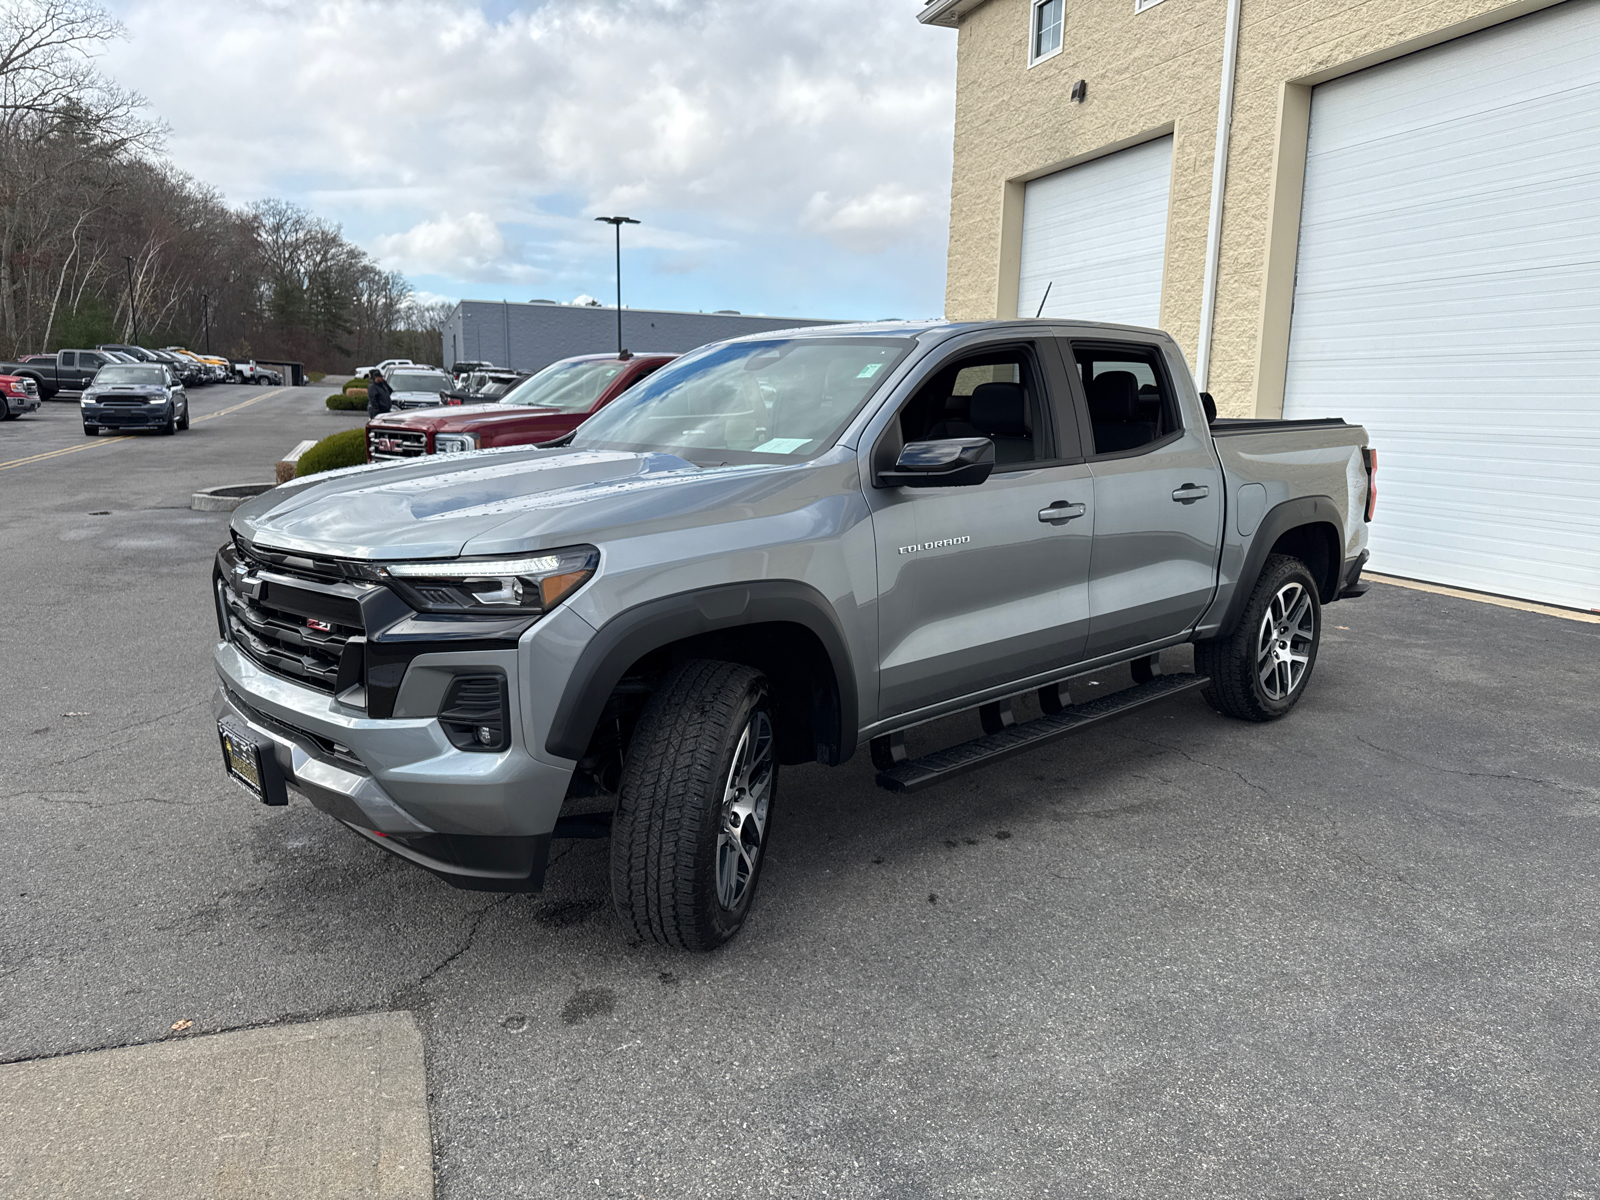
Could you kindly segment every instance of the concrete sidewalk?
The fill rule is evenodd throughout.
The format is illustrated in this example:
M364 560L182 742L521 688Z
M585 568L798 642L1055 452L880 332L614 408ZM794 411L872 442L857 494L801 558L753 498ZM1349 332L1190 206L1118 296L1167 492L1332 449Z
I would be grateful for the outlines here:
M410 1013L390 1012L184 1039L0 1066L0 1194L12 1200L124 1197L146 1200L307 1200L314 1197L426 1200L433 1195L430 1133L421 1035Z

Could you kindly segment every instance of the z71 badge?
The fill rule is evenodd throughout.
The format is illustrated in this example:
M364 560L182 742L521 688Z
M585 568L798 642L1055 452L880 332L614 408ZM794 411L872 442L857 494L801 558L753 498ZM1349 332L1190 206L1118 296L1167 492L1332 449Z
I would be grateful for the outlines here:
M917 544L900 547L897 552L901 555L908 555L936 549L961 545L970 543L970 536L963 536L954 538L939 539Z

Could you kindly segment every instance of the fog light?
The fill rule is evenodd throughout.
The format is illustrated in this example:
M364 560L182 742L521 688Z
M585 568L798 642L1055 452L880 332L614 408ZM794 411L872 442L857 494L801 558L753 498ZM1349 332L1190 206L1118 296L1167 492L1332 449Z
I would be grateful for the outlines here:
M491 745L496 741L496 732L491 726L483 725L476 728L476 736L479 743L486 746Z

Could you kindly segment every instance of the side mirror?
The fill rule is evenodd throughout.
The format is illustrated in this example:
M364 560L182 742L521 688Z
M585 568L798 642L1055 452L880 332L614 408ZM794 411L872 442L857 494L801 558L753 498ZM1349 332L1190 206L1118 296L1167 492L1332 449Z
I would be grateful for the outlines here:
M902 448L893 470L879 472L877 486L922 488L971 486L983 483L993 470L996 460L994 443L986 438L963 438L909 443Z
M1209 423L1214 423L1218 418L1218 413L1216 405L1212 395L1208 392L1200 392L1199 395Z

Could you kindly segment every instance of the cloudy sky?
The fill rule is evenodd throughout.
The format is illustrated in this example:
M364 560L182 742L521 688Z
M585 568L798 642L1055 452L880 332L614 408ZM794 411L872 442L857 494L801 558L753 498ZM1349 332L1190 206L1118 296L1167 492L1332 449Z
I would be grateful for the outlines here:
M342 224L347 235L426 292L453 299L610 298L614 284L611 231L592 217L622 213L644 222L624 231L624 303L634 306L870 319L938 315L943 297L953 104L954 32L917 25L918 0L325 0L105 0L131 35L104 58L107 73L150 98L153 113L170 124L169 152L177 164L241 203L268 196L288 197Z

